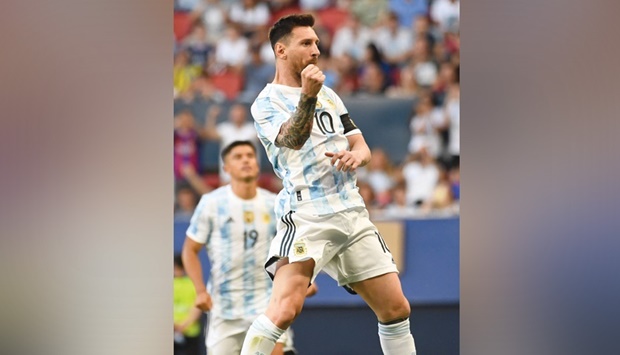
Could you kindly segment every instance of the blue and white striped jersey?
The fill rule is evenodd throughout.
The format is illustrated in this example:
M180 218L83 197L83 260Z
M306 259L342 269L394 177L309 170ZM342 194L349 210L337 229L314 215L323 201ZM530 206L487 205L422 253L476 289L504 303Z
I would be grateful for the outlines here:
M283 181L283 188L276 199L276 217L281 218L287 211L302 208L310 214L325 215L355 207L364 206L363 201L357 190L355 172L346 172L338 171L330 163L330 158L325 156L325 152L336 152L349 149L348 136L362 133L348 118L348 113L342 101L334 91L324 85L319 92L311 135L302 148L298 150L275 146L275 141L281 126L295 112L301 93L301 88L275 84L267 84L251 106L251 110L258 136L265 149L275 172Z
M211 267L207 288L212 297L213 303L212 314L225 319L239 319L258 315L265 311L270 297L272 282L264 269L271 242L276 233L276 222L274 214L274 206L275 194L263 189L259 188L256 197L250 200L243 200L234 194L229 184L202 196L195 210L187 232L188 237L199 243L205 244Z

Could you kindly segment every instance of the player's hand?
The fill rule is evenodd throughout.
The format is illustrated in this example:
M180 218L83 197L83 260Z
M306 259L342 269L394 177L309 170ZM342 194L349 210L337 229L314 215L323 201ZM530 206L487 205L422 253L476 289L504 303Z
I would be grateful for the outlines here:
M209 312L212 307L212 299L209 293L205 291L197 294L195 301L195 306L205 312Z
M317 283L314 283L310 285L306 291L306 297L311 297L315 295L318 291L318 286L315 284Z
M362 159L352 152L347 150L343 150L335 153L331 152L326 152L325 155L331 158L330 164L336 167L336 170L345 172L349 171L353 171L362 164Z
M322 72L315 64L310 64L302 70L301 75L302 86L301 92L306 95L312 97L316 97L322 86L325 79L325 76Z

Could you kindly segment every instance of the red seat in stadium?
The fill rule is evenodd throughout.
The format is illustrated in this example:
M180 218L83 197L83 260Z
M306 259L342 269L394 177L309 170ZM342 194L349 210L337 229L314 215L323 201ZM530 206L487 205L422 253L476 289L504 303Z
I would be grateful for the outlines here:
M348 11L338 8L334 7L330 7L319 11L318 13L321 23L330 33L333 36L336 31L345 23L349 15Z
M230 100L234 100L243 87L243 78L240 74L230 70L225 71L225 72L217 74L211 76L214 86L225 94L226 98Z
M179 42L186 36L188 35L191 30L192 23L191 18L189 14L184 12L178 12L178 11L174 13L173 27L175 38Z

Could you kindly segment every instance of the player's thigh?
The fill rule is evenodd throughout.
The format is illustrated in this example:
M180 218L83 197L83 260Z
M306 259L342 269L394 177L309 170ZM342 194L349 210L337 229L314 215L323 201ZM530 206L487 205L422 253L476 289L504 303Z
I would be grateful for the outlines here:
M310 282L313 272L315 261L311 259L299 262L287 263L287 259L283 259L279 263L273 283L272 293L268 309L266 313L273 320L281 317L286 318L294 318L301 310L305 297L306 290ZM289 315L282 315L282 313L294 313ZM284 319L287 321L291 319Z
M401 318L409 317L410 309L409 302L403 294L401 284L397 273L392 272L350 284L349 285L354 291L358 293L375 313L379 321L386 322Z
M231 335L224 338L211 347L207 348L207 355L238 355L241 351L241 349L246 333L239 333L237 334Z
M347 243L337 255L326 265L325 270L329 275L336 275L335 279L338 281L339 285L349 285L364 280L370 279L385 274L398 272L391 253L385 242L378 232L376 226L369 220L367 210L363 208L360 210L355 210L347 212L347 217L351 220L352 228L351 235Z

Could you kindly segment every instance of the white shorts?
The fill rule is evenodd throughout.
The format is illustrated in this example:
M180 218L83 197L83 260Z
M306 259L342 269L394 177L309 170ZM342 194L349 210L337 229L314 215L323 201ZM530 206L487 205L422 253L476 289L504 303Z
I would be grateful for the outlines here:
M239 355L245 336L249 328L256 317L230 320L212 316L210 313L207 318L206 333L206 346L209 355ZM292 336L292 331L290 327L276 342L284 344L284 351L294 351Z
M288 212L277 223L277 234L272 242L268 259L265 268L273 280L277 261L284 257L288 257L290 262L296 262L314 259L315 265L311 283L322 269L342 286L392 272L398 272L391 254L375 225L370 221L368 211L363 207L357 207L329 215L319 216L306 213L301 210Z

